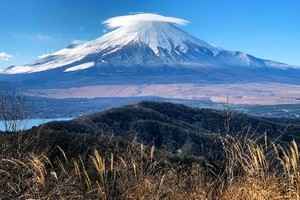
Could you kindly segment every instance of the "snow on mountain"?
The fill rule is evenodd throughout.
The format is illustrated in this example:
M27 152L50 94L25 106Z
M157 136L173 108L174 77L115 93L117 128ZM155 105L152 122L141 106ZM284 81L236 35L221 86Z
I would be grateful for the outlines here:
M95 65L94 62L87 62L89 63L84 63L67 69L63 72L70 72L82 70L87 69L94 66Z
M72 72L90 69L94 67L101 67L102 65L127 66L134 66L141 65L145 66L160 65L180 66L189 65L199 66L240 67L256 67L289 68L289 65L261 59L255 57L241 52L231 51L227 51L216 47L204 41L198 39L181 30L178 26L187 24L189 22L182 19L152 14L137 14L125 16L114 17L103 22L112 31L95 40L68 46L68 47L52 54L45 55L32 64L23 66L14 66L7 68L4 72L8 74L30 73L41 72L56 69L62 69L63 72Z

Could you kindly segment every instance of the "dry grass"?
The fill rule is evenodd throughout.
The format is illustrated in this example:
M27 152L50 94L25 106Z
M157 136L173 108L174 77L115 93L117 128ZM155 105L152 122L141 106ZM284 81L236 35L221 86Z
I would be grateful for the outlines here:
M195 162L188 166L171 163L166 158L158 156L156 148L133 143L129 147L117 154L110 151L101 152L100 150L95 149L88 154L69 157L62 148L56 147L61 155L51 161L44 152L34 153L1 154L0 161L0 199L101 199L105 200L112 199L155 199L172 199L203 200L207 199L238 200L300 199L300 165L298 146L294 141L287 145L283 146L269 142L259 143L249 138L242 138L227 136L222 138L224 154L223 164L216 170L211 167L204 167L200 164Z

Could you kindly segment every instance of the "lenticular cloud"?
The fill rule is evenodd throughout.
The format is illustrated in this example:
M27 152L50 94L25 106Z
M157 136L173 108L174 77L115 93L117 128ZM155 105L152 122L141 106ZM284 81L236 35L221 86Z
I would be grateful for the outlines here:
M185 25L189 23L189 21L183 19L172 17L168 17L156 14L146 13L140 13L142 14L137 14L124 16L120 16L111 18L103 22L107 27L111 29L127 26L134 25L138 23L145 22L159 22L175 24L180 25Z

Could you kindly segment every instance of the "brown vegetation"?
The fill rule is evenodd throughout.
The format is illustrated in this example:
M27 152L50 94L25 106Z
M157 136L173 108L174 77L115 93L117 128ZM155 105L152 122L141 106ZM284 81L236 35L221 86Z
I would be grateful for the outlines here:
M65 151L59 146L49 151L25 147L31 143L23 140L21 145L16 143L13 136L1 136L0 175L0 199L221 199L226 200L233 199L240 200L283 199L300 199L300 163L297 143L293 142L285 146L268 142L259 143L250 138L242 138L227 136L222 136L223 149L224 157L218 166L214 163L205 163L185 158L174 159L166 152L134 142L124 142L112 137L98 136L99 146L77 155ZM16 150L16 146L24 147Z
M170 151L174 145L192 133L186 134L177 139L180 132L167 126L158 133L166 137L159 148L149 145L151 142L143 144L138 138L123 134L115 136L107 134L100 134L95 131L89 132L82 128L82 120L78 125L74 122L58 123L37 127L25 132L18 132L17 126L15 122L22 118L18 109L6 112L7 108L2 105L2 118L14 125L0 135L0 199L100 199L107 200L124 199L157 200L161 199L212 200L216 199L225 200L263 200L276 199L281 200L300 199L300 163L298 147L296 141L276 143L273 139L262 138L255 134L251 137L247 134L234 134L230 135L232 123L229 116L217 121L215 117L208 118L225 125L224 134L217 134L207 133L207 138L199 141L199 145L207 145L204 151L197 154L186 154L187 151L182 153L187 146L199 147L192 143L186 143L175 151ZM115 127L119 119L123 124L142 112L140 108L136 113L132 112L110 112L104 116L97 114L88 119L97 119L91 124L97 124L102 118ZM173 122L186 125L182 120L187 120L195 110L185 111L189 108L179 106L173 109L173 105L148 104L157 107L168 114L167 120L171 123L170 117L185 113L184 119ZM147 116L156 116L157 112L149 112L147 108ZM142 126L143 130L147 128L153 130L154 125L150 126ZM2 98L1 102L8 105L9 101ZM3 117L8 115L6 113L13 113L15 117ZM149 134L149 141L153 140L153 133ZM123 131L126 126L119 124ZM162 115L157 115L163 120ZM144 137L146 132L142 132ZM13 104L12 108L17 107ZM169 143L173 145L164 145Z

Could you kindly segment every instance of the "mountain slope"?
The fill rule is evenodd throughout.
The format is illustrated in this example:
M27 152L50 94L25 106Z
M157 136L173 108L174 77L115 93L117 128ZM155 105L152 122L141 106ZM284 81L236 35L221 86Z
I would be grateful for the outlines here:
M231 113L229 126L225 126L229 115L225 112L207 109L194 109L183 105L168 103L142 102L142 103L126 106L86 116L67 122L55 122L49 123L40 127L44 130L50 130L56 132L76 134L99 134L119 136L125 138L135 138L139 141L149 145L154 144L160 148L164 148L171 152L176 152L180 151L197 155L205 154L206 149L212 145L221 145L214 143L220 134L246 134L260 136L267 134L269 138L274 138L289 139L297 134L300 128L295 121L294 126L290 126L288 121L281 122L277 120L258 118L236 113ZM40 131L38 127L33 129Z
M72 72L88 70L95 67L100 68L106 66L134 66L138 65L147 66L161 66L165 65L172 66L209 67L265 67L285 69L292 67L285 64L257 58L242 52L223 50L198 39L179 29L177 25L185 24L186 22L176 18L169 19L169 18L153 14L136 14L138 15L125 16L113 18L104 22L109 28L113 28L112 31L97 39L92 41L77 45L73 45L49 55L44 56L32 64L23 66L12 66L3 71L8 74L36 73L55 69L59 69L63 72ZM120 23L125 17L129 21L126 23Z

